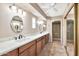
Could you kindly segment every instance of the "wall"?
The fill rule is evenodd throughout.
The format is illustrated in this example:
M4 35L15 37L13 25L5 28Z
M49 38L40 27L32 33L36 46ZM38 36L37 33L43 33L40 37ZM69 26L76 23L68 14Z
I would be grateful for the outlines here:
M52 42L52 25L51 20L48 19L47 22L47 31L50 33L49 42Z
M13 16L18 15L21 17L23 16L17 13L12 11L9 7L10 4L5 3L7 4L5 4L0 4L0 38L3 37L7 37L17 35L17 34L13 32L10 26L10 23ZM36 29L32 29L32 17L35 17L37 20L37 17L36 17L32 14L30 12L26 12L26 16L24 16L23 22L24 26L23 30L21 34L29 34L38 32L38 26Z

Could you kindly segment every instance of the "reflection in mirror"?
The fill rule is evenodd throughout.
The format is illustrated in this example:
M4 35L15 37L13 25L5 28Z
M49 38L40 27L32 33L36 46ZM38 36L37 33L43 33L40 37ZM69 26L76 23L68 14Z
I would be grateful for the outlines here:
M10 23L11 27L11 28L15 33L19 33L22 32L23 28L23 23L22 18L21 18L18 16L14 16L11 21L11 25Z
M67 23L67 49L68 55L70 55L74 56L74 19L75 21L74 16L74 7L73 7L67 16L66 21L67 19L66 23L67 21L66 25Z

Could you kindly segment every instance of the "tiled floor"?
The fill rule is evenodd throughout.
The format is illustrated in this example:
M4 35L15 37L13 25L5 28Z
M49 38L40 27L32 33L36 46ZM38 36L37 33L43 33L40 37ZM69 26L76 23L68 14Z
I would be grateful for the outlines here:
M69 56L74 56L74 44L70 43L67 43L67 51L69 52Z
M40 56L67 56L66 50L65 49L61 44L59 41L55 41L52 43L48 43L44 48L39 55ZM68 54L73 56L74 54L72 53L74 52L73 48L74 50L73 45L72 43L68 43L68 48L67 46Z

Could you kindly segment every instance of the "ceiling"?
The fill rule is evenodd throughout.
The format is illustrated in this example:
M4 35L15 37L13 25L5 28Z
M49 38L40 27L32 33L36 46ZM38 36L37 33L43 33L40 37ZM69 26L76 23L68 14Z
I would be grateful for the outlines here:
M37 3L39 6L47 16L52 17L59 16L64 14L65 10L68 6L68 3Z
M64 15L65 11L68 11L65 9L68 9L69 5L69 3L17 3L16 6L18 6L18 7L23 9L23 10L31 12L33 14L41 19L47 20L45 19L50 19L57 16L58 17L59 15L59 17L63 15ZM71 14L73 12L72 10Z

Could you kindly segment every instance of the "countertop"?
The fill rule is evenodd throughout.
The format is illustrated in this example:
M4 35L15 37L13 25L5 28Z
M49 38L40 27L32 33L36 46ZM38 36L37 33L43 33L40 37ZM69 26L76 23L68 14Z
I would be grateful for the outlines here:
M0 42L0 55L6 54L7 53L15 49L19 48L19 47L28 43L34 40L35 40L40 37L44 35L48 34L48 32L44 32L42 33L38 33L33 35L25 36L24 38L16 40L15 39L2 42Z

